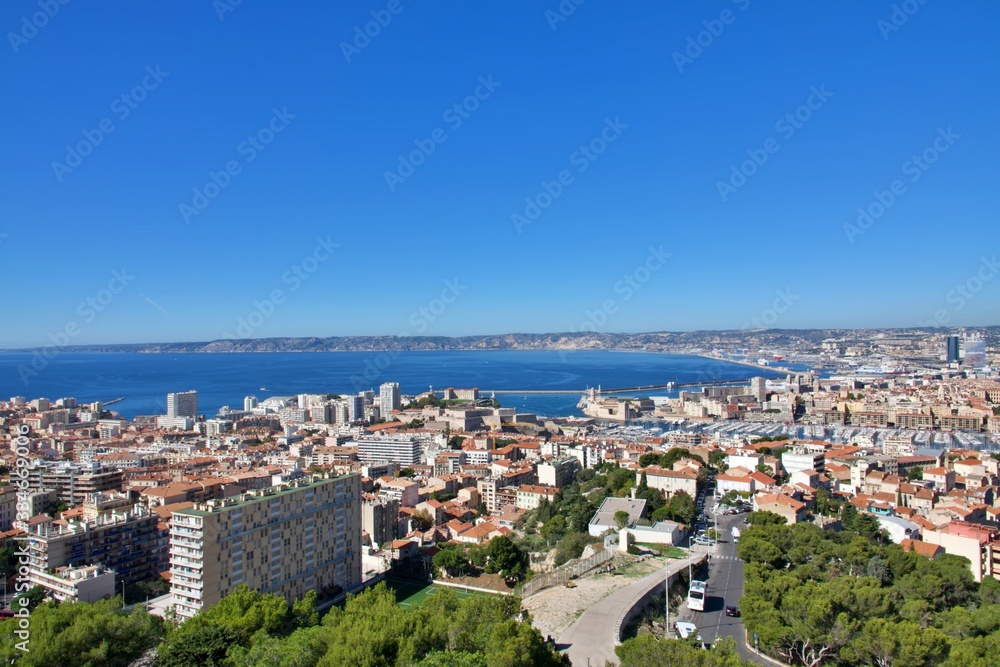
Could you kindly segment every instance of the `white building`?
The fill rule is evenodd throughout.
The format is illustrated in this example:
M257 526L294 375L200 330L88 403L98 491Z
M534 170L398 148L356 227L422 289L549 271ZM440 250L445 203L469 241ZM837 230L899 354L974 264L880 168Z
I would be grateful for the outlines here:
M420 462L422 453L422 445L416 438L403 436L373 436L359 438L356 443L358 450L358 456L361 461L366 462L394 461L404 465L412 465Z
M380 416L388 420L390 412L401 409L401 398L400 387L397 382L387 382L380 385L379 404Z

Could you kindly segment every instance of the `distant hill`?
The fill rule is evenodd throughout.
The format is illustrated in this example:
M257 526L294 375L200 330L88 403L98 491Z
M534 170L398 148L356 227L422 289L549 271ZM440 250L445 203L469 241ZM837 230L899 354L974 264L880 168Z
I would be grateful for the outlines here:
M206 342L120 344L67 346L64 351L91 352L183 353L384 351L510 350L618 350L664 352L684 352L709 351L713 348L739 346L754 350L765 348L807 350L816 348L823 339L835 338L843 342L867 342L879 335L924 335L942 330L920 329L769 329L749 330L630 333L572 332L539 334L517 333L455 337L433 336L381 336L291 337L217 340ZM1000 327L982 327L987 339L996 339Z

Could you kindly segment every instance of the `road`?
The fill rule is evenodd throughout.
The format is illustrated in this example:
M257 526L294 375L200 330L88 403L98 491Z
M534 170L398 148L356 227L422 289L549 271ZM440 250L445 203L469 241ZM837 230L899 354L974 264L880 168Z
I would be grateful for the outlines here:
M732 527L739 526L742 530L746 512L735 515L715 517L720 538L714 547L709 547L710 553L708 588L704 612L691 612L684 604L677 620L692 622L697 626L704 642L713 644L722 637L732 637L736 643L737 651L742 659L771 667L776 664L758 655L746 645L746 632L741 618L725 616L726 605L738 605L744 589L744 579L743 562L737 557L737 546L732 539ZM714 500L714 493L710 488L704 505L710 506ZM706 528L713 527L711 515Z
M745 630L741 618L725 616L726 605L738 605L743 594L744 582L743 563L736 554L737 545L733 543L731 529L742 522L746 514L718 517L718 526L721 534L720 539L711 556L709 567L708 592L706 599L705 611L698 614L695 621L705 642L714 643L721 637L728 636L735 640L740 657L745 660L756 660L757 656L745 644Z
M568 655L575 666L603 667L608 662L618 665L618 658L614 651L618 643L618 631L625 613L636 605L638 599L652 589L662 585L664 578L688 568L689 564L699 561L704 556L700 555L669 562L666 568L652 573L635 583L615 591L587 609L557 640L557 647Z

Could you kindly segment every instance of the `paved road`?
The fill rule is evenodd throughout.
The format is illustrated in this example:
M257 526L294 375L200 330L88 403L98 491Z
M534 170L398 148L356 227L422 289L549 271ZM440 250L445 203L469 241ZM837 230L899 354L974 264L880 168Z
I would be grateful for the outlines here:
M631 608L642 595L663 582L667 572L662 569L647 576L635 583L615 591L587 609L557 640L557 646L568 654L573 665L581 667L604 667L606 660L618 665L618 659L614 652L618 640L617 633L624 612ZM700 554L691 558L673 561L669 565L670 574L686 569L691 562L703 558Z
M736 554L737 545L733 543L731 528L742 523L746 514L718 517L718 524L721 534L721 538L711 557L709 568L708 593L706 600L706 610L698 615L696 622L704 640L711 643L724 636L732 637L736 642L739 654L744 659L755 659L757 656L745 646L745 631L741 617L727 617L724 610L727 605L738 605L743 594L744 582L743 563Z

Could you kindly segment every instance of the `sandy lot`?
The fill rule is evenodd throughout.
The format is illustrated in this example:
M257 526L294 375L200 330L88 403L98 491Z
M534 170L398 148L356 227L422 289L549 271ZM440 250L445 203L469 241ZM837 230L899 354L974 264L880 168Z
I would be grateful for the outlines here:
M531 613L534 626L545 636L559 637L587 608L616 590L631 584L654 571L664 567L665 559L648 557L640 561L638 557L623 555L616 556L612 564L625 574L617 576L609 574L590 574L573 581L578 585L573 589L560 585L546 589L523 600L522 606Z

